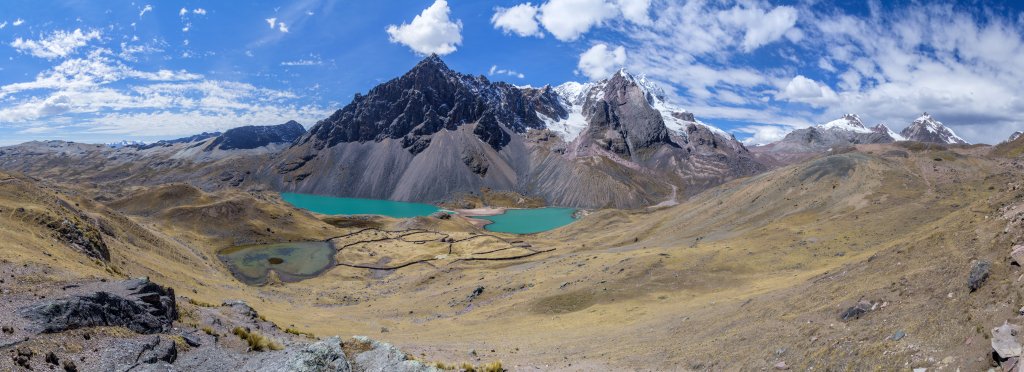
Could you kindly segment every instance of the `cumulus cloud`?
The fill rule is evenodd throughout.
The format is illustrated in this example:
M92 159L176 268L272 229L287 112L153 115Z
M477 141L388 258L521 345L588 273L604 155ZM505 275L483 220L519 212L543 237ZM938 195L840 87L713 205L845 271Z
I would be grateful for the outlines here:
M16 20L12 22L12 26L17 27L25 23L24 19L18 18Z
M203 8L197 8L193 10L193 13L197 15L206 15L207 13L207 11Z
M550 0L538 6L526 2L509 8L497 7L492 18L492 23L496 29L502 29L506 34L514 33L520 36L543 36L540 26L562 41L574 41L593 28L617 21L624 23L629 22L639 25L648 25L652 23L649 13L651 0Z
M188 9L183 7L183 8L180 9L179 14L180 17L183 17L189 13Z
M617 0L618 3L624 18L634 23L642 25L647 25L652 22L648 14L651 1L649 0Z
M495 28L500 29L507 34L512 33L525 37L530 36L544 37L537 19L538 8L530 3L526 3L507 8L497 8L491 22Z
M389 25L386 30L392 43L397 43L408 46L417 53L425 55L435 53L441 55L449 54L455 51L462 41L462 20L451 20L449 7L446 0L436 0L433 4L418 15L409 24Z
M273 17L265 19L265 21L270 25L268 26L272 29L275 29L277 24L277 18Z
M798 75L791 79L776 97L780 99L796 102L806 103L814 106L821 107L838 103L838 95L828 86L808 78L802 75Z
M604 0L551 0L540 6L540 23L553 35L558 39L564 41L570 41L575 40L592 28L617 15L619 11L615 5Z
M592 80L597 80L609 77L626 63L626 51L623 46L619 46L611 50L608 45L602 43L595 45L580 55L577 67L577 72L582 74Z
M141 18L147 13L152 11L153 9L152 5L148 4L147 4L140 10L139 15L140 19Z
M59 30L38 40L17 38L10 45L20 52L32 55L36 57L49 59L62 58L70 55L80 48L88 45L89 41L98 39L102 36L98 30L92 30L84 33L80 28L70 32Z
M8 22L6 21L2 21L4 22L0 22L0 29L5 29L8 24Z
M744 51L749 52L771 42L778 40L794 27L798 17L796 8L788 6L780 6L769 10L756 6L737 5L730 9L717 14L722 22L744 30L744 36L741 45Z
M744 133L750 136L742 141L749 145L762 145L771 143L780 140L793 129L792 127L771 125L751 125L737 128L735 130L740 133Z

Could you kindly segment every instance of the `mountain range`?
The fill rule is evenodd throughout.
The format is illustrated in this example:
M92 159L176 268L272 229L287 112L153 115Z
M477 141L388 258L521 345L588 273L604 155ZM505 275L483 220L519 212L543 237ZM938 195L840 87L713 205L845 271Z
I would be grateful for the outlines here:
M340 196L425 202L456 202L492 189L542 201L548 205L591 208L633 208L674 202L730 180L751 175L848 146L906 141L958 144L967 142L926 113L898 134L882 123L869 128L853 113L830 122L793 131L776 143L748 148L730 134L698 120L694 114L670 103L662 89L649 79L621 70L605 80L585 83L569 82L557 86L523 87L453 71L435 54L421 61L407 73L355 96L351 103L306 129L295 121L275 126L248 126L148 144L124 142L105 147L53 141L28 143L0 150L0 167L14 171L46 173L60 172L62 178L93 182L124 182L150 184L184 181L206 189L241 186L249 188Z

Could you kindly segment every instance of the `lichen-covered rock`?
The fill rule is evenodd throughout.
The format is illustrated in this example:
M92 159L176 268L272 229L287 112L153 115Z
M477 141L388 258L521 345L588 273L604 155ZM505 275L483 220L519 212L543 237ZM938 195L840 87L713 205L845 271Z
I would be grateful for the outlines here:
M353 366L353 371L374 372L440 372L438 368L424 364L419 361L409 359L405 353L392 345L362 336L355 336L353 341L367 345L369 349L358 353L352 358Z
M32 321L37 331L47 333L55 333L77 328L99 326L122 326L140 333L151 334L169 330L173 321L178 317L173 288L166 288L142 278L117 282L108 282L95 286L82 288L83 292L64 298L50 300L24 308L20 312L22 316Z
M350 372L352 369L343 352L341 346L341 341L339 337L334 336L310 345L302 349L292 356L287 363L287 368L293 372Z

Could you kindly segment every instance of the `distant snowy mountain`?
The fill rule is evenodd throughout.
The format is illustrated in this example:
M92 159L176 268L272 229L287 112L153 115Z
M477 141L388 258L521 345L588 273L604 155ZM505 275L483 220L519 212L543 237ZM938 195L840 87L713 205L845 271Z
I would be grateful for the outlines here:
M864 125L859 116L855 114L847 114L839 118L816 126L795 130L787 135L780 141L758 148L758 152L767 153L788 153L792 154L820 152L839 147L860 144L890 143L905 140L903 136L899 135L882 123L870 128Z
M143 141L125 140L106 144L108 147L117 149L118 148L133 146L143 146L147 144L147 143Z
M1010 137L1003 143L1007 143L1015 141L1023 136L1024 136L1024 132L1018 131L1017 131L1010 135Z
M913 121L910 126L904 129L901 133L907 140L922 142L948 144L968 144L968 142L955 134L951 129L946 127L940 122L927 113L925 113Z

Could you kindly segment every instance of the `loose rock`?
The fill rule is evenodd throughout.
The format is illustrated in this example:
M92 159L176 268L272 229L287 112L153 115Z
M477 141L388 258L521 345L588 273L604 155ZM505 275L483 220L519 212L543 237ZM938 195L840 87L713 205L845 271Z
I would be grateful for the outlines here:
M1004 358L1019 357L1022 352L1022 347L1017 338L1021 331L1021 327L1007 322L1002 325L991 330L992 335L991 344L993 349L1000 357Z
M972 263L972 268L969 275L967 284L971 292L973 292L980 288L988 278L991 267L991 263L983 260L977 260Z

